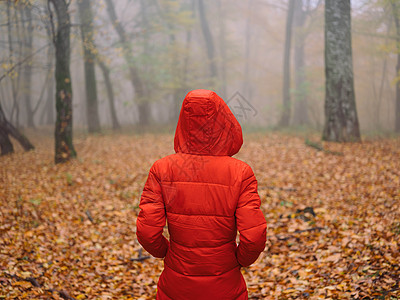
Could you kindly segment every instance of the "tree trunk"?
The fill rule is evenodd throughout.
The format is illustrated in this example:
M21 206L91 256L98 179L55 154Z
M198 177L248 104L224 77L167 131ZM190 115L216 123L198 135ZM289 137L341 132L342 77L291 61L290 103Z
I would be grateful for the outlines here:
M351 38L351 9L350 0L326 0L325 5L325 73L326 77L325 114L325 125L322 140L341 142L356 141L360 141L360 132L355 99L353 73L352 51Z
M377 94L375 91L375 81L373 84L375 98L376 106L376 127L379 131L382 128L380 120L381 120L381 110L383 99L383 95L387 74L387 68L388 56L386 53L383 59L382 70L380 78L379 90ZM384 45L387 46L392 24L391 20L390 19L387 25L387 30L384 42Z
M396 29L396 36L397 54L396 75L397 78L400 74L400 6L396 1L392 0L391 2L393 15ZM395 132L400 133L400 80L396 78L396 98L395 119Z
M170 76L170 80L173 87L171 92L172 102L169 113L169 119L172 123L178 121L181 105L184 97L187 92L187 82L191 43L192 37L192 28L186 28L185 33L185 51L181 53L175 49L180 48L175 35L176 29L176 20L174 12L170 8L173 3L164 3L165 5L162 9L157 1L154 1L160 17L164 20L169 33L169 53L171 53L171 59L168 68ZM192 19L194 19L195 4L195 0L188 0L187 5L188 13L190 14ZM147 24L147 20L144 19L142 23ZM145 16L145 10L141 13ZM143 3L146 1L142 0L140 1Z
M226 35L226 26L225 22L226 18L224 11L225 11L223 7L222 2L221 0L218 0L217 5L218 5L219 25L220 29L219 40L219 44L221 64L221 69L220 67L221 75L221 91L220 96L224 99L226 99L227 95L227 66Z
M208 63L210 71L210 75L211 75L209 83L211 86L215 85L215 81L217 77L217 68L215 58L215 52L213 39L209 26L206 15L205 4L204 6L203 0L198 0L200 22L203 35L205 40L207 51Z
M54 45L49 45L47 56L47 66L49 73L46 78L47 86L47 98L45 106L41 114L40 120L41 118L43 124L51 125L55 123L54 110L55 106L54 105L54 93L55 95L54 86L55 81L51 74L53 72L54 60L55 56L54 49ZM52 41L52 34L50 26L46 26L46 31L49 43ZM43 120L46 118L45 122Z
M90 2L90 0L81 0L77 2L79 13L82 44L84 55L85 88L86 90L86 108L88 127L89 133L100 132L100 126L98 106L95 66L95 53L93 23L93 17Z
M40 119L40 123L43 124L50 125L54 124L55 120L54 115L54 78L52 75L54 71L52 70L53 68L54 51L50 50L49 49L48 56L48 61L47 65L48 69L48 73L46 76L45 80L47 96L46 97L46 102L42 111L41 110ZM48 48L52 48L51 46Z
M22 134L6 119L1 103L0 104L0 141L1 155L12 153L14 149L9 136L10 135L16 139L26 151L33 149L35 148L33 146L26 137ZM13 64L14 62L13 40L12 38L11 27L13 22L11 19L11 3L7 2L8 39L9 45L9 49L10 63ZM19 110L17 100L17 94L19 78L18 76L16 84L15 79L11 78L13 101L13 110L17 107L17 126L19 119ZM19 29L18 27L18 38L20 41ZM15 17L17 21L17 15L15 12ZM17 25L19 23L16 21Z
M178 58L178 54L175 50L177 46L176 39L174 34L170 34L169 38L170 46L172 50L172 63L170 67L171 76L173 81L173 90L172 95L173 99L172 112L171 116L173 122L177 122L179 115L180 107L179 107L182 100L182 86L178 83L180 80L180 73L183 71L179 69ZM173 32L173 26L168 19L168 25L170 32ZM183 85L186 84L183 82L179 82Z
M15 56L13 44L14 42L12 36L12 24L14 23L18 26L19 23L17 18L18 18L14 8L15 15L14 13L15 20L11 20L11 1L7 1L7 15L8 27L7 25L8 33L9 55L9 60L12 65L15 60L13 56L14 54ZM19 127L19 110L18 95L18 91L20 76L11 79L11 87L13 100L13 104L11 112L11 122L13 122L14 110L16 113L16 119L15 123L17 128ZM17 32L16 36L20 42L20 39L19 28L17 28ZM16 70L19 75L20 72L20 66ZM21 49L19 49L18 53L21 53ZM21 48L22 43L19 43Z
M150 45L151 41L149 41L149 32L152 30L149 26L148 19L147 14L148 16L148 1L140 0L141 27L142 33L142 42L143 50L142 55L151 55L151 50ZM146 72L144 76L140 77L142 85L143 91L143 97L142 103L139 103L139 116L151 116L150 106L148 101L152 98L153 89L152 85L152 81L146 78ZM140 122L140 126L144 126L148 124L147 120L145 123ZM143 68L146 70L146 67Z
M55 43L56 61L55 75L56 83L56 106L57 116L55 130L55 162L60 163L65 162L76 156L76 152L73 145L72 110L72 91L70 71L70 17L68 11L68 6L65 0L49 0L54 6L56 11L58 22L57 30L54 42Z
M303 9L303 0L295 0L294 15L294 29L295 33L294 38L294 61L295 83L295 99L293 121L294 125L305 125L309 123L308 116L307 94L307 90L305 74L305 53L304 49L305 43L305 39L304 26L306 18L306 13Z
M6 123L7 121L5 117L4 112L0 102L0 143L1 155L4 155L15 152L12 144L9 138Z
M53 113L54 105L54 86L52 78L48 78L46 84L46 93L47 91L46 101L43 109L40 114L40 124L42 124L49 125L54 124L54 111Z
M172 117L174 122L177 122L179 117L182 102L185 96L188 91L188 81L189 63L191 51L190 52L192 41L192 28L186 30L185 53L183 59L182 81L180 89L175 90L173 102L173 112ZM191 8L191 13L193 20L195 17L195 0L190 0Z
M186 74L184 74L185 65L181 70L178 60L179 53L176 51L177 45L175 34L176 29L175 26L174 19L169 16L173 16L173 14L170 10L166 9L162 10L158 5L156 1L160 15L165 21L168 29L169 35L169 44L171 56L171 62L169 66L169 72L171 77L172 83L173 88L171 93L173 102L171 106L170 117L172 122L177 122L178 120L180 109L180 105L184 96L182 94L183 89L182 87L186 85L185 78ZM186 30L186 41L188 41L188 37L190 38L191 35L190 30ZM189 53L186 52L184 57L182 58L184 62ZM141 22L147 26L147 20L146 18ZM144 11L142 11L142 15L146 15ZM141 0L142 6L143 8L143 0ZM144 41L145 45L147 45L147 41Z
M252 92L250 78L250 66L251 36L251 28L252 24L251 20L252 10L252 0L248 0L248 6L246 22L245 37L245 64L244 73L243 90L245 97L249 100L251 100L251 96Z
M27 138L16 129L6 118L0 102L0 139L1 155L7 154L14 151L12 144L8 136L10 135L18 141L26 152L35 148L34 147Z
M294 11L295 0L289 0L287 17L286 24L285 44L284 55L283 78L283 106L281 118L279 122L279 126L284 127L289 126L290 120L291 110L290 87L290 59L291 45L292 27Z
M24 76L25 76L23 84L24 84L24 96L26 108L27 118L27 126L33 128L35 127L34 122L34 112L32 108L31 97L32 68L32 61L30 60L25 64L24 69ZM28 23L27 29L25 25L25 20L22 20L25 43L26 43L24 52L26 57L32 56L33 38L34 34L33 33L34 28L32 24L32 14L31 12L32 8L30 5L26 5L21 13L24 12Z
M400 80L397 80L396 83L396 99L395 118L395 132L400 133ZM400 49L398 49L399 53L397 56L396 73L396 74L400 74ZM400 42L400 39L398 39L397 43L399 46Z
M8 136L7 132L4 131L2 127L0 127L0 147L1 151L0 155L2 156L14 152L14 149L12 144Z
M50 78L48 84L47 88L47 92L46 117L46 124L51 125L49 124L54 124L55 120L54 111L54 91L55 93L54 87L54 83L55 83L53 78Z
M148 125L150 122L150 107L145 96L145 91L144 86L134 62L133 52L128 40L127 41L125 30L120 23L117 18L117 17L112 0L106 0L107 9L111 22L119 37L121 45L124 50L124 56L129 68L130 79L135 93L136 98L136 102L138 106L139 116L139 125Z
M115 130L120 129L120 125L117 116L115 107L114 96L113 87L110 78L109 73L110 73L109 69L105 64L104 62L99 59L97 61L99 66L102 71L105 83L107 93L109 101L110 110L112 122L112 126L113 130Z

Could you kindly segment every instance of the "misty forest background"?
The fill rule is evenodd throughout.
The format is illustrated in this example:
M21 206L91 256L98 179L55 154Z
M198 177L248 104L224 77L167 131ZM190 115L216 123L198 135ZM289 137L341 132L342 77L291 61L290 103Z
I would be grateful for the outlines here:
M235 157L249 163L257 178L262 210L268 223L268 238L265 250L251 267L241 269L248 286L250 299L400 299L400 2L395 0L106 0L7 0L0 3L0 299L154 299L163 262L148 255L139 244L135 235L140 196L150 168L154 161L173 152L174 131L183 99L188 91L201 88L214 90L226 101L244 129L244 146Z
M292 12L288 1L155 1L105 1L71 2L68 7L71 28L70 35L71 58L70 63L72 89L73 123L76 128L87 128L91 131L128 125L175 124L184 96L189 90L199 88L213 89L227 101L238 92L254 107L241 121L245 127L303 126L322 130L324 123L325 75L324 62L324 2L310 0L294 1ZM57 16L51 1L3 1L0 5L1 23L1 65L2 74L0 90L2 108L7 119L18 128L35 127L54 124L56 119L55 100L55 51L53 41L57 24ZM398 50L398 8L387 0L367 1L352 1L352 37L355 96L361 132L393 132L395 128L396 108L396 69ZM284 61L288 22L292 26L289 64L291 81L284 88ZM287 97L283 91L288 92L290 99L290 114L287 122L279 122L285 107L283 98ZM85 79L85 60L94 63L93 79ZM89 5L89 16L85 15L85 5Z

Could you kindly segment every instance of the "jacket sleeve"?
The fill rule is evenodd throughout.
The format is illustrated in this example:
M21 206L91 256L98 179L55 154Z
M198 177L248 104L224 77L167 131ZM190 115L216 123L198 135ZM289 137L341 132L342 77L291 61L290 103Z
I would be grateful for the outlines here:
M136 232L138 240L145 250L155 257L162 258L166 255L169 244L168 240L163 235L163 228L166 223L166 219L164 203L162 196L160 181L156 174L155 163L150 170L149 175L144 187L141 197L139 208L141 209L136 224Z
M244 267L248 266L255 262L261 252L264 250L266 241L266 233L267 225L263 214L260 208L261 202L257 190L257 181L252 170L249 166L246 166L243 176L238 204L236 210L236 216L237 226L240 236L240 240L236 254L239 264Z

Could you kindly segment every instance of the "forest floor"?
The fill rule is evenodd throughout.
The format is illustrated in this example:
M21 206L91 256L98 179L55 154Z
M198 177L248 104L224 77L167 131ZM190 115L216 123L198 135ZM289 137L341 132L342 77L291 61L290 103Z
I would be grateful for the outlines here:
M155 160L173 152L173 135L109 135L84 136L74 139L79 158L66 164L54 165L53 138L40 136L32 138L37 150L25 153L18 149L15 154L0 157L0 299L154 299L158 277L163 267L162 260L152 258L141 260L141 248L135 236L135 223L138 212L139 197L151 165ZM248 285L250 299L400 299L400 138L382 139L350 144L323 143L325 152L305 144L304 139L286 134L268 133L247 135L241 151L236 157L245 161L252 167L258 180L263 212L268 223L268 241L265 250L254 265L241 269Z

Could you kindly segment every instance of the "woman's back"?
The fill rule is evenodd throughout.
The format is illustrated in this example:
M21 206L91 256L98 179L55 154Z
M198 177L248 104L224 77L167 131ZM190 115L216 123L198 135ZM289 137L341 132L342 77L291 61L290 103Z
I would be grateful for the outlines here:
M240 126L222 99L211 91L197 90L188 94L183 104L175 138L175 154L162 158L153 164L143 192L140 206L141 210L137 223L137 236L144 248L156 257L165 257L165 268L159 280L157 299L247 299L246 285L240 271L240 267L250 265L265 247L266 222L260 208L260 201L257 191L257 182L250 167L242 161L229 157L238 151L242 144L242 134ZM170 241L166 240L162 235L162 229L167 219ZM239 248L236 243L237 229L240 233Z

